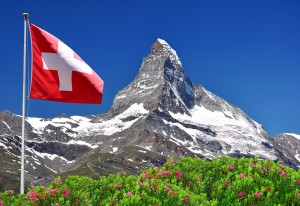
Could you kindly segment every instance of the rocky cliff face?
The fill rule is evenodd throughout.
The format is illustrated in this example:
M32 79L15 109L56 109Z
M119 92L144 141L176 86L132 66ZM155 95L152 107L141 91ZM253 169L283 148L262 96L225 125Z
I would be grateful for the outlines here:
M284 153L285 156L289 156L291 160L294 157L299 163L300 161L300 135L295 134L291 133L283 133L278 135L277 135L273 138L274 142L275 142L283 149Z
M203 86L193 83L185 74L183 66L175 51L164 40L158 39L152 46L150 54L144 58L140 69L134 80L116 95L111 110L106 114L84 117L63 115L51 119L33 118L27 118L26 173L26 184L43 184L53 177L59 175L64 176L72 174L86 175L93 177L123 170L130 174L138 173L143 169L150 166L160 166L170 157L177 159L184 156L196 156L207 160L225 155L238 157L258 155L262 158L276 160L281 160L286 164L295 168L300 167L298 149L289 151L294 143L284 144L279 141L280 137L271 138L260 125L247 116L242 110L207 90ZM17 186L19 174L20 160L20 147L21 117L4 110L0 115L0 151L4 158L0 159L1 167L1 173L0 178L10 177L12 182ZM292 139L299 144L300 139Z

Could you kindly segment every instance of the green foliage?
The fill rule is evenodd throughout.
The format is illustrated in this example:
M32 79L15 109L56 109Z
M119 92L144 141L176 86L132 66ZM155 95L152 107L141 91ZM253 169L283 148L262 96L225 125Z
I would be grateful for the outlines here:
M268 160L248 159L244 158L238 159L227 157L223 157L219 159L214 159L210 162L205 161L198 158L182 158L176 165L172 159L160 168L150 168L144 171L138 176L128 176L122 171L115 175L103 176L96 180L82 176L69 176L63 183L61 178L57 177L48 187L39 186L28 190L25 195L17 194L10 190L0 193L0 206L12 205L13 206L22 205L27 206L74 206L78 205L82 206L129 205L158 205L200 205L204 206L223 205L251 205L255 206L272 205L292 205L296 206L300 205L300 170L296 171L288 167L284 166L279 162L277 163Z

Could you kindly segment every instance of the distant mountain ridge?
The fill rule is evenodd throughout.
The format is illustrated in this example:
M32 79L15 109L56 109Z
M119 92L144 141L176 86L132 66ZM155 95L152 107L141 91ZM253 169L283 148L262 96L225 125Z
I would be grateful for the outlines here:
M239 108L210 92L202 86L194 83L185 74L183 66L175 50L165 40L159 39L153 43L150 54L144 58L140 69L134 80L119 92L115 97L110 111L104 114L97 114L85 117L77 116L68 116L64 114L59 117L45 119L28 117L27 121L26 170L26 185L44 184L57 175L65 176L72 174L86 175L93 177L123 170L130 174L137 174L145 168L152 166L160 166L169 158L177 159L184 156L193 156L208 159L225 155L236 157L249 157L257 155L264 159L279 160L294 168L299 168L300 140L299 135L291 134L281 134L273 138L269 136L262 126L250 118ZM20 149L21 117L13 114L8 111L1 111L0 116L0 139L1 169L0 182L7 182L4 188L14 185L18 188L18 183L20 163Z

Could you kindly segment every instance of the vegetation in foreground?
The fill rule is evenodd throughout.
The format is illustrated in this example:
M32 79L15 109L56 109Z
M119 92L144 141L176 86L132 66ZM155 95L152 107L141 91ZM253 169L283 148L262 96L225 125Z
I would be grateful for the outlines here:
M223 157L219 159L213 159L210 163L198 158L183 158L176 163L171 159L161 168L150 168L144 171L138 176L127 176L126 173L121 171L116 174L111 174L107 177L103 176L96 180L82 176L70 176L63 182L59 176L48 187L40 186L29 189L26 194L15 194L13 190L8 190L0 194L0 206L18 206L22 205L27 206L65 206L69 205L73 206L78 205L83 206L122 205L150 205L154 206L165 205L205 205L209 206L216 205L292 205L296 206L300 205L300 170L296 171L279 163L268 160L249 159L245 158L238 159L227 157Z

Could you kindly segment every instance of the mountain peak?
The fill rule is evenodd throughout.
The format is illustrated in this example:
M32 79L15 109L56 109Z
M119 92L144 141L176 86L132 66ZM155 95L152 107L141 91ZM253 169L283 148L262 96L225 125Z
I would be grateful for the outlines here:
M161 56L161 55L165 56L169 56L170 59L172 63L179 64L177 65L182 66L181 62L177 54L177 53L165 40L158 38L153 44L151 48L151 53L152 55L156 55Z
M130 107L134 103L140 104L143 103L144 108L150 111L160 108L160 109L189 114L189 109L194 105L193 94L194 89L192 83L184 73L184 69L176 52L165 40L158 39L152 44L151 53L144 58L140 69L134 81L132 82L118 93L115 98L111 111L115 114L121 113Z

